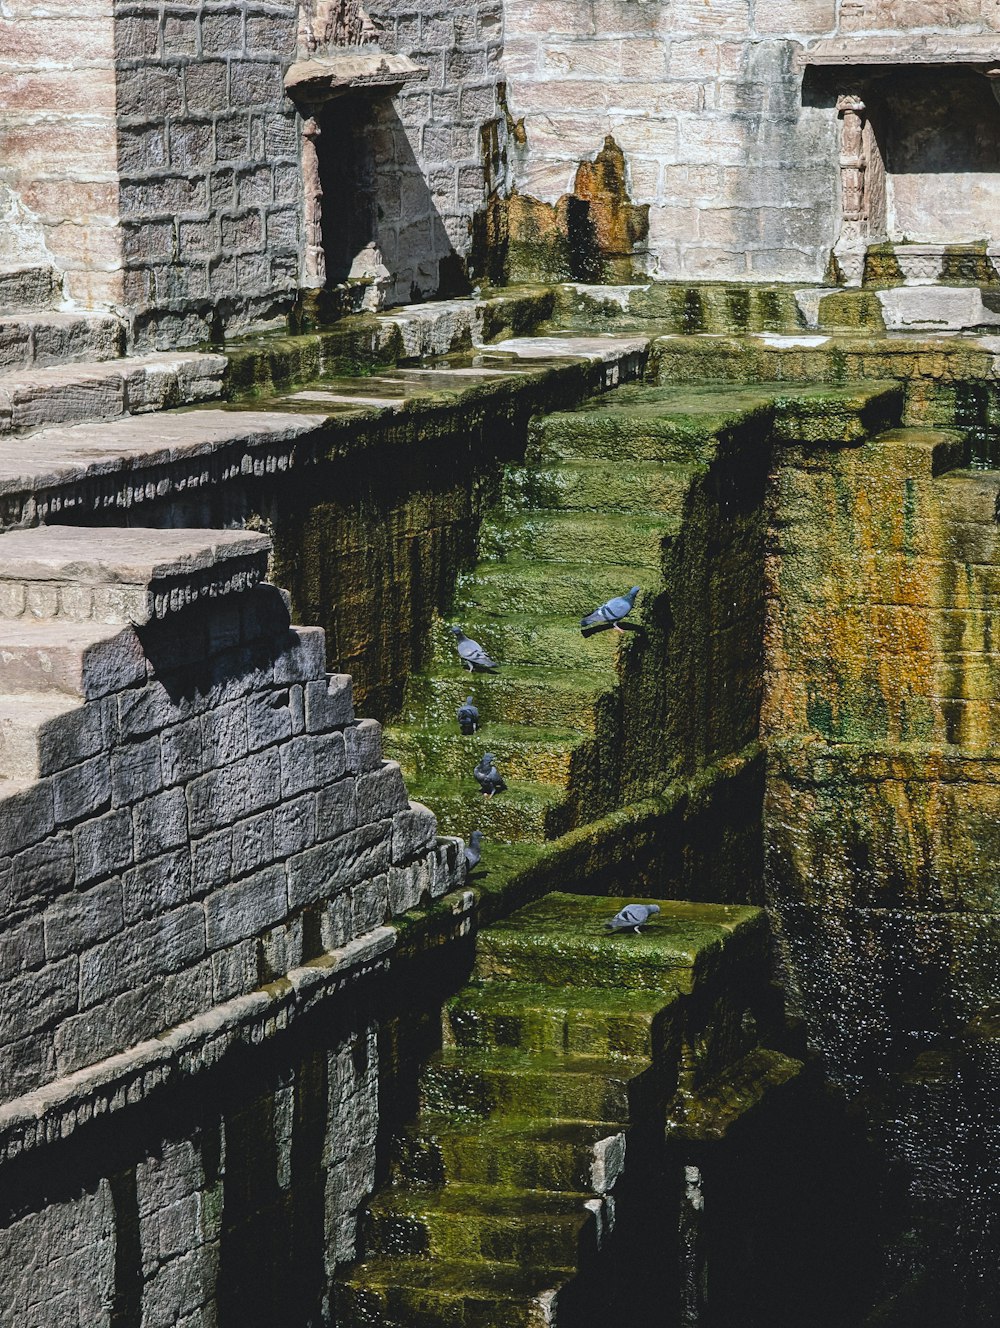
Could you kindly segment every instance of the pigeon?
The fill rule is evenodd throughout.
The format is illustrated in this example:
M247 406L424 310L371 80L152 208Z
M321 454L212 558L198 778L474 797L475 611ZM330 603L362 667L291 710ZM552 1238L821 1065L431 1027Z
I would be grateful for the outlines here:
M479 643L465 636L461 629L453 626L450 630L456 638L456 647L463 666L468 668L471 673L477 670L485 671L494 669L498 666L483 649Z
M459 707L456 713L457 720L462 734L468 736L476 733L478 729L479 713L473 702L473 698L470 694L466 699L463 705Z
M496 767L494 754L486 753L474 769L473 773L482 790L483 796L491 796L506 789L506 783Z
M479 864L481 859L481 842L482 836L479 830L472 831L472 833L468 844L465 849L465 858L467 874L471 874Z
M638 934L643 926L647 924L651 916L660 913L659 905L628 904L610 921L605 924L605 930L614 931L632 929Z
M640 587L634 586L629 591L627 595L613 598L601 605L591 613L581 619L581 628L609 626L621 631L619 624L633 609Z

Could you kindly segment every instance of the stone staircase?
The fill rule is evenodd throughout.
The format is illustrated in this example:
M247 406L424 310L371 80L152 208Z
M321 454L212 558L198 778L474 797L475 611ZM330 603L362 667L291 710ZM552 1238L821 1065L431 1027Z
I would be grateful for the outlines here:
M661 902L661 914L643 934L609 934L602 924L624 901L555 893L479 933L474 980L450 1002L444 1017L444 1047L421 1074L419 1118L395 1142L393 1183L370 1204L364 1235L365 1258L339 1286L338 1321L345 1328L410 1328L443 1324L469 1326L594 1325L631 1310L630 1294L640 1295L634 1262L649 1249L653 1282L664 1252L653 1248L651 1209L644 1205L645 1237L632 1226L638 1204L616 1204L626 1186L640 1186L652 1174L668 1102L691 1098L755 1052L753 1004L766 986L767 925L762 913L752 908Z
M480 530L480 561L461 579L451 618L502 664L497 673L472 675L461 669L446 622L436 624L430 664L408 679L402 721L386 730L387 749L401 763L414 796L434 807L446 831L465 838L478 827L486 839L484 890L501 889L546 843L621 806L627 783L632 796L642 796L635 769L623 771L621 753L630 748L633 768L645 762L648 787L655 788L691 767L682 739L657 746L630 722L623 679L635 688L650 637L675 716L692 703L681 682L669 677L686 648L684 614L707 612L689 585L683 546L711 474L731 470L738 484L748 456L759 469L775 443L798 438L812 445L853 443L898 421L903 396L898 388L875 383L862 389L776 385L748 389L721 385L677 389L624 386L573 411L555 412L535 420L524 464L507 467L498 504ZM643 631L581 636L579 616L635 583L643 589L633 618ZM491 800L481 797L471 770L485 750L494 752L509 789ZM480 733L460 735L454 712L471 692L480 711Z

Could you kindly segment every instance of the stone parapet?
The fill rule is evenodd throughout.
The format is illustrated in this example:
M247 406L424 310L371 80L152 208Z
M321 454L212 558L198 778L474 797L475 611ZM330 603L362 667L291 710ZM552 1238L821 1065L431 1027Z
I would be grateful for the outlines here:
M122 528L103 530L98 537L92 528L57 526L8 533L0 538L0 619L58 619L139 625L188 608L205 599L215 600L250 589L265 578L271 543L265 536L241 531L216 532Z

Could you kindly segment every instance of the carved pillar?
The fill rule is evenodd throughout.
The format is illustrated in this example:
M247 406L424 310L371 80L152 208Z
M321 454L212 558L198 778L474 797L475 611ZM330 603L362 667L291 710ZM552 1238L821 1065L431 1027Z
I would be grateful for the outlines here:
M868 233L868 210L866 192L866 178L865 127L866 105L858 95L839 96L837 103L837 112L843 122L840 159L843 223L841 234L841 244L850 244L865 238Z
M319 287L325 285L326 273L322 231L322 186L320 172L318 141L321 133L319 122L313 115L303 120L302 158L304 191L304 230L305 234L304 285Z

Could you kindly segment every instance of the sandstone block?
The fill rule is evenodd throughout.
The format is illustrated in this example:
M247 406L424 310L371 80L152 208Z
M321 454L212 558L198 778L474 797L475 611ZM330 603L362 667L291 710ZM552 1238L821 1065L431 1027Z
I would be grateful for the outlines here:
M192 964L205 954L205 918L201 905L189 904L166 914L137 924L83 954L80 959L80 1005L84 1008L101 1003L151 977L175 973Z
M88 1011L67 1018L60 1024L55 1037L56 1062L60 1073L67 1074L114 1053L125 1049L163 1029L165 1025L162 981L157 980L146 983Z
M132 821L128 809L120 809L78 824L72 833L77 880L81 884L113 874L131 865L133 850Z
M357 780L357 802L359 819L362 823L386 819L408 808L408 798L400 767L396 761L383 762L379 769L360 775Z
M288 913L288 890L283 866L279 865L254 875L239 883L215 892L207 897L204 904L206 929L209 948L215 950L263 932L283 919Z
M204 837L191 843L192 874L195 890L200 893L213 887L219 886L233 879L232 854L232 830L227 828Z
M359 828L293 858L288 862L289 901L292 908L298 908L347 890L359 881L388 870L391 854L391 829L389 821Z
M270 749L198 778L187 786L190 831L193 837L199 837L215 829L221 828L278 802L282 795L281 763L277 749Z
M0 1044L11 1042L53 1024L76 1008L78 990L77 959L72 957L9 980L0 987Z
M335 728L342 728L354 721L353 700L353 680L349 674L327 674L325 681L317 680L306 682L304 688L306 730L311 733L322 733Z
M356 938L363 936L385 923L391 915L389 884L389 876L384 874L379 876L360 882L351 889L350 896L352 936Z
M53 831L55 823L52 782L44 780L32 784L22 790L0 798L0 858L7 858L43 839Z
M67 833L49 836L41 842L15 855L10 861L6 886L10 903L15 906L22 905L33 899L43 900L50 899L73 885L76 868L72 835Z
M159 793L163 786L161 762L161 744L156 737L115 749L111 755L111 789L115 807L122 807Z
M167 787L189 781L201 773L204 769L201 721L196 718L181 724L174 725L164 730L159 736L162 785Z
M303 939L304 933L303 918L300 914L285 923L270 929L264 934L261 947L265 966L268 977L280 977L302 964L304 957Z
M397 812L392 818L393 822L392 854L394 863L402 863L419 854L424 853L435 845L437 830L437 819L430 809L418 803L410 802L407 810Z
M237 823L232 830L232 856L233 874L237 877L245 875L272 862L275 858L274 845L274 813L270 810Z
M288 647L274 662L274 681L278 686L301 682L308 682L325 676L325 634L321 628L296 627L289 630Z
M0 982L44 965L46 956L43 924L41 918L32 918L21 925L0 932ZM63 955L49 955L52 960Z
M316 797L316 839L320 841L335 838L356 827L359 821L357 794L357 782L352 778L346 778L322 787Z
M405 866L393 866L389 873L389 903L392 916L396 916L418 906L423 901L429 898L434 879L433 860L426 857Z
M188 838L187 803L182 789L172 789L137 803L132 810L136 859L140 861L155 857L169 850L185 845Z
M309 793L295 799L282 801L274 810L273 825L274 855L277 859L283 860L314 845L318 837L317 824L317 802L315 794ZM344 825L344 829L353 827Z
M382 756L381 726L374 720L364 719L345 728L344 733L347 750L347 767L350 772L358 774L374 770L381 764Z
M290 739L292 733L291 692L287 687L277 691L250 694L246 702L246 710L248 745L250 752Z
M236 701L210 708L201 719L201 729L204 764L209 768L228 765L246 756L250 747L247 726L246 702L241 699Z
M84 892L62 894L44 913L45 950L49 959L53 961L72 954L77 954L120 931L124 925L122 881L116 877Z
M241 941L236 944L212 953L213 999L217 1004L248 993L256 988L264 978L259 966L259 945L256 938Z
M121 879L124 919L129 923L169 911L188 901L192 895L192 859L190 850L186 847L125 870ZM198 878L198 886L202 889L213 882Z
M316 789L340 779L347 770L346 746L343 735L335 732L323 735L302 735L280 748L281 780L281 793L284 798L293 797L311 789Z

